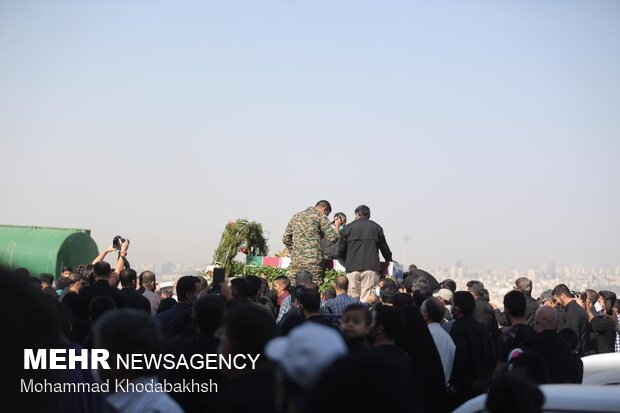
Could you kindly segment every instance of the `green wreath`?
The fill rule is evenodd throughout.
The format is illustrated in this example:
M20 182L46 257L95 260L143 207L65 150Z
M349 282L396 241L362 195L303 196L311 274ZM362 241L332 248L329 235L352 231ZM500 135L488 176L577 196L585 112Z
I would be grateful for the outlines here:
M266 256L268 253L267 239L263 236L262 224L244 219L238 219L235 221L230 221L226 226L222 234L220 242L215 252L213 260L218 263L224 268L228 277L234 276L233 261L238 252L242 252L247 255L256 256Z

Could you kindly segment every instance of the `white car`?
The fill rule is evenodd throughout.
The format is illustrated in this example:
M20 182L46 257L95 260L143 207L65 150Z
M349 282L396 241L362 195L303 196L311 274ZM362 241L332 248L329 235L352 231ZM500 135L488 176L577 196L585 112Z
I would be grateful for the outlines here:
M583 384L616 385L620 385L620 353L603 353L605 354L600 354L582 357L583 365L584 365ZM620 412L620 405L618 409Z
M562 412L579 413L616 413L620 412L620 392L618 388L614 386L588 385L579 384L548 384L539 387L544 394L545 398L545 402L541 412L549 412L558 413ZM485 412L486 393L471 399L452 412L454 413L481 413Z

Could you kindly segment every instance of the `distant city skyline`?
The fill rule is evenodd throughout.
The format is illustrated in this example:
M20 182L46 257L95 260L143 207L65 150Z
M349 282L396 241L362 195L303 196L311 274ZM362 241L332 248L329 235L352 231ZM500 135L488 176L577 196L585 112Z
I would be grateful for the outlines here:
M528 277L533 283L532 297L537 298L545 290L554 288L558 283L564 283L574 290L581 291L587 289L620 291L620 264L610 267L586 267L579 265L568 265L562 264L549 268L549 263L544 263L538 268L517 269L513 268L469 268L465 266L460 267L456 266L448 267L422 268L434 276L440 282L448 278L452 279L456 282L458 291L466 289L466 283L470 280L481 280L489 292L491 302L501 308L503 295L513 289L514 281L520 277ZM204 270L204 266L199 264L176 264L172 262L164 263L135 263L140 270L148 269L157 273L160 282L174 281L183 275L197 274L200 270Z
M319 2L285 3L272 1L239 3L188 1L75 2L6 0L0 3L0 129L2 189L0 224L88 228L101 250L118 234L132 239L129 255L133 262L210 262L227 221L243 217L263 224L272 254L283 248L281 238L290 216L325 198L352 220L354 208L363 203L383 228L396 261L425 268L448 267L460 259L472 268L532 268L549 261L594 265L617 264L620 250L620 43L620 2L523 1L519 2Z

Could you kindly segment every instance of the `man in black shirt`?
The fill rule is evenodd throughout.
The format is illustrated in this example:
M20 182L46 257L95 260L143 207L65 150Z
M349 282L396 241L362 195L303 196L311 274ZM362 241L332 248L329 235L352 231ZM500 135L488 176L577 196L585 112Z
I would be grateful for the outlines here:
M477 280L472 280L467 283L468 291L472 294L475 299L475 308L473 314L473 318L484 326L489 335L492 348L492 352L494 359L498 349L500 336L498 324L493 308L490 304L482 282Z
M374 348L370 351L390 364L390 368L400 372L403 377L408 377L410 361L408 354L399 347L395 345L394 340L400 334L405 322L402 312L398 309L392 306L379 305L373 314L374 320L374 324L372 331L374 338Z
M531 296L532 289L533 285L531 280L525 277L521 277L515 280L515 285L513 288L523 293L526 298L526 308L524 317L527 324L529 324L533 329L535 326L534 315L539 306L538 301ZM496 308L495 315L497 320L501 326L510 326L510 323L503 312Z
M456 320L453 325L450 335L456 347L451 382L455 392L455 401L458 405L483 392L479 382L489 378L495 364L490 342L490 338L486 328L472 317L476 304L473 295L465 291L458 291L454 293L453 302Z
M505 327L502 331L501 337L499 343L499 350L497 356L498 361L496 371L502 370L506 367L509 353L515 348L520 346L522 342L529 338L536 336L536 331L526 323L524 316L526 309L526 298L524 294L517 290L509 291L505 296L503 302L506 316L510 323L510 327Z
M58 297L55 290L52 287L53 282L55 277L51 274L47 273L42 273L40 276L42 292L56 298Z
M578 347L580 355L584 355L589 337L589 325L588 318L583 308L577 303L568 287L564 284L559 284L554 289L552 293L558 303L565 311L565 316L563 322L558 326L558 331L564 328L570 328L579 336L579 345Z
M538 335L528 339L522 343L522 347L539 354L543 357L545 363L549 374L550 383L569 383L569 370L571 363L571 352L570 347L566 341L559 336L556 330L558 325L556 312L551 306L542 306L537 311L535 315L536 328Z
M151 316L151 306L149 300L144 296L140 294L136 291L137 274L135 270L131 269L125 269L120 272L121 292L123 299L123 306L126 308L133 308L146 311Z
M78 317L82 320L87 320L88 318L90 302L96 297L103 295L110 297L114 301L116 308L123 308L123 299L119 290L110 286L109 279L111 272L110 264L105 261L100 261L95 264L93 270L95 274L95 283L87 286L81 289L78 295Z
M253 370L250 363L243 369L229 369L221 370L227 379L215 396L212 405L205 406L204 411L219 413L238 412L270 413L277 411L276 402L276 378L272 366L266 356L266 344L277 335L275 322L272 316L266 311L258 311L255 304L240 302L229 309L225 315L219 351L224 357L234 357L239 354L245 355L258 356Z
M386 262L392 261L392 254L386 241L382 227L370 219L370 209L364 205L359 205L355 211L355 220L344 228L340 235L339 248L339 256L345 260L347 276L349 280L349 295L363 302L367 301L375 284L377 276L381 269L378 253L380 250Z

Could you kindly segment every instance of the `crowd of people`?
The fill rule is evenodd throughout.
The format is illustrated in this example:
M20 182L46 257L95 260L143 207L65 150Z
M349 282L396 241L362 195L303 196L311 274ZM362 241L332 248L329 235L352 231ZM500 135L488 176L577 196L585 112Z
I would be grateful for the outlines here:
M546 383L581 383L583 372L582 355L620 351L619 302L613 292L587 290L582 294L561 283L537 298L532 297L532 282L526 278L516 279L513 290L504 296L503 308L493 308L482 280L472 280L460 287L452 280L439 280L412 265L401 282L380 273L375 264L380 250L386 260L392 259L381 227L369 220L370 210L363 206L356 210L356 221L335 230L327 219L332 206L316 204L323 210L308 208L305 218L295 217L285 233L295 260L291 277L238 276L217 285L205 277L186 275L175 280L174 294L159 289L156 275L150 271L136 272L125 264L130 241L106 248L90 265L74 269L64 268L60 277L32 277L24 267L0 277L1 289L10 293L3 303L8 329L14 336L3 367L20 375L66 382L94 382L115 378L135 383L150 381L216 383L216 391L131 392L51 394L16 394L20 411L107 412L339 412L343 411L448 412L474 396L487 392L487 411L539 412L545 399L537 386ZM254 368L212 370L185 368L170 370L145 369L135 370L115 365L109 370L73 369L49 372L23 370L21 351L27 348L106 349L112 354L175 354L190 357L196 354L259 355ZM347 274L337 277L332 287L322 292L319 287L322 255L306 269L310 248L324 248L323 235L328 235L328 246L338 242L340 257L346 262ZM104 258L112 251L119 252L115 269ZM297 242L305 243L303 253L295 255Z

